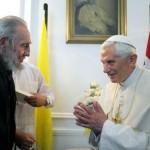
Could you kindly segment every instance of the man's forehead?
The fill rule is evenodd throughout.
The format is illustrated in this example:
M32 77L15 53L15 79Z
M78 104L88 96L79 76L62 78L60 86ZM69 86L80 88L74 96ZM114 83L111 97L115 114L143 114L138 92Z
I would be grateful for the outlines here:
M31 43L31 39L29 34L27 34L19 32L15 35L14 40L15 41L17 41L24 44L30 43L29 44Z

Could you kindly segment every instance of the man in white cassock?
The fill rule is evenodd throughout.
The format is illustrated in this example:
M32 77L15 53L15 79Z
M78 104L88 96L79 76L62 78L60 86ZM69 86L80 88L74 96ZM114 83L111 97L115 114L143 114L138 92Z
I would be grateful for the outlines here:
M115 35L106 40L101 46L101 62L103 63L104 71L108 76L110 78L111 82L107 84L103 91L99 102L93 102L93 109L89 108L80 102L74 107L74 114L76 117L76 124L83 127L92 129L89 138L89 143L91 147L95 150L150 150L150 86L150 71L142 68L136 64L137 60L136 48L134 46L128 38L128 37L120 35Z

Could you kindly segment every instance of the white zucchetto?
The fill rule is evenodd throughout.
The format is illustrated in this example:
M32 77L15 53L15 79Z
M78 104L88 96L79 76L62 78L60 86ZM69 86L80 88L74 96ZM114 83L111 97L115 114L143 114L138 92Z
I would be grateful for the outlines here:
M132 43L127 36L119 35L115 35L113 36L112 36L105 41L105 42L109 41L112 42L110 41L114 42L118 42L127 44L132 46L135 47Z

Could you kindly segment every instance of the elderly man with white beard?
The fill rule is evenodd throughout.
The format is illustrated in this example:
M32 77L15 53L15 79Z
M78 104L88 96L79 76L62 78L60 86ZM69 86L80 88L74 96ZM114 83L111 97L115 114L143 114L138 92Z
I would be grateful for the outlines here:
M5 16L7 17L3 17L0 21L0 35L4 36L3 41L8 41L9 45L9 50L7 56L4 58L7 63L8 61L8 66L9 68L13 68L13 77L15 84L16 88L32 94L33 95L25 97L24 102L24 103L18 100L17 101L15 118L16 120L16 131L15 142L16 146L15 149L21 149L25 150L34 149L39 150L35 143L36 141L35 133L34 114L34 108L43 106L46 107L52 107L54 103L54 97L52 92L49 87L46 83L42 74L35 66L24 61L25 58L30 56L30 45L31 43L30 34L25 21L19 17L13 16ZM5 52L8 49L4 49ZM11 62L10 59L10 55L11 57Z
M14 115L15 113L16 99L15 88L12 76L12 71L13 71L15 67L14 64L14 60L16 60L16 58L12 49L12 46L14 42L12 39L14 35L14 32L11 27L11 23L9 26L9 28L0 18L0 95L1 93L0 102L0 149L3 150L11 150L13 146L13 144L15 140L15 132L16 128L15 123L15 119Z

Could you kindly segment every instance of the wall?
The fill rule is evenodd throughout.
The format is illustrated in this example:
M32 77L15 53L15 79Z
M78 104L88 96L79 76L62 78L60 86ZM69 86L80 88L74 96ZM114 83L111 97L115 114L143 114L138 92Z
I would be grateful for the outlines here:
M103 88L105 84L109 81L107 77L103 72L102 64L100 63L99 54L99 44L66 44L66 0L48 0L42 1L34 0L32 6L32 14L35 14L31 18L32 24L31 22L32 28L31 32L32 34L33 43L30 60L35 66L37 62L37 57L39 41L40 31L40 24L42 19L42 15L43 3L48 3L49 9L49 18L48 33L49 41L51 72L51 77L52 83L51 87L55 95L56 100L54 108L52 109L53 123L54 142L54 146L53 150L63 150L67 148L84 147L88 147L87 136L83 136L83 129L75 125L74 116L72 115L73 107L78 101L80 99L76 99L82 94L82 92L89 88L89 83L94 80L98 82L101 87ZM149 8L150 0L127 0L127 33L130 38L137 48L137 52L139 55L139 64L142 65L144 60L145 52L149 29Z

